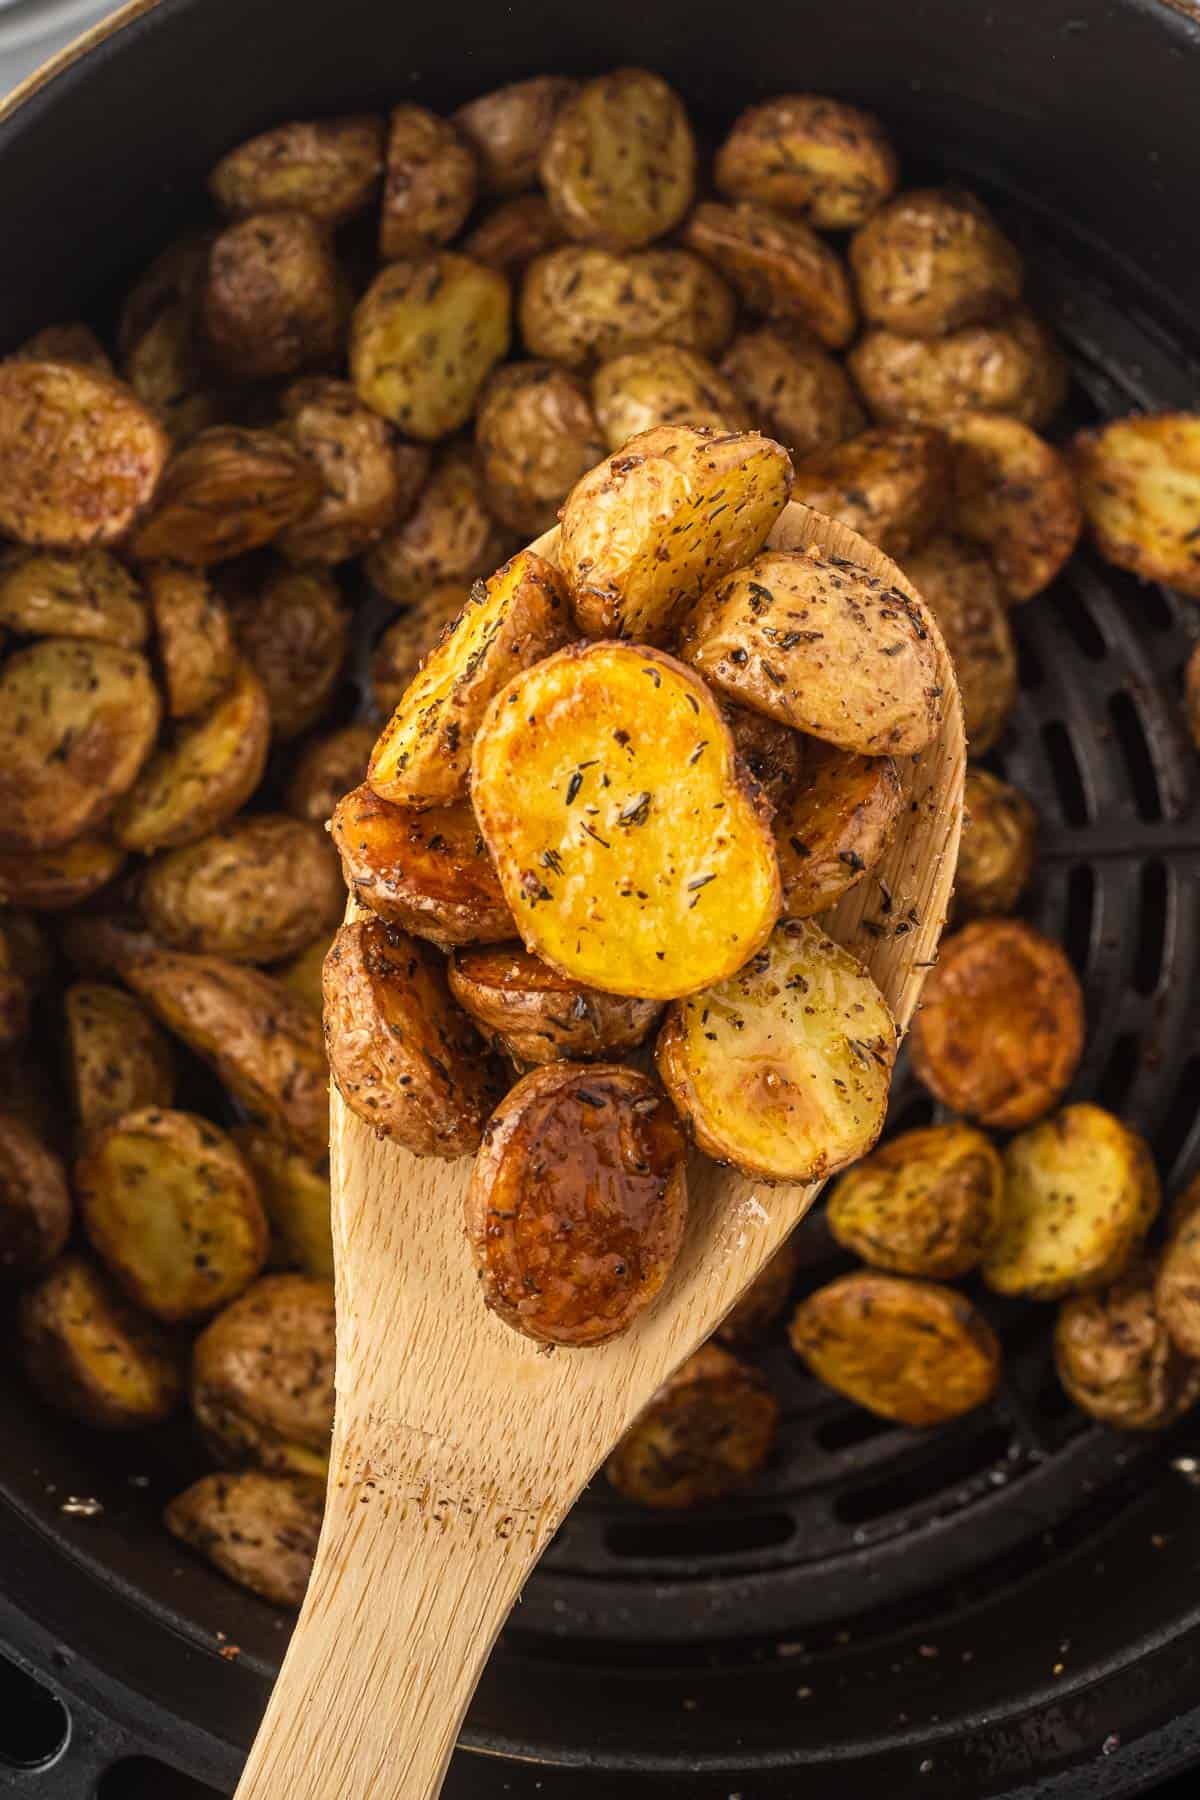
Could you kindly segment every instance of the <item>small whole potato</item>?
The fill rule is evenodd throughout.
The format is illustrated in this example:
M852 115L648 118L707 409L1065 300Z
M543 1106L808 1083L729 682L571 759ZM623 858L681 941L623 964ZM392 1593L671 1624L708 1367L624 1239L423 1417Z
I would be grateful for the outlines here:
M944 435L932 427L915 425L877 428L849 438L798 465L792 498L830 517L838 519L892 557L906 559L939 525L951 494L951 457Z
M1174 1344L1185 1355L1200 1360L1200 1212L1197 1201L1197 1185L1195 1181L1177 1199L1172 1210L1169 1237L1161 1259L1156 1286L1156 1306Z
M125 861L123 850L99 836L82 836L59 848L36 852L22 850L0 851L0 906L20 907L39 912L57 912L72 908L98 892L116 877Z
M173 564L150 565L145 576L170 717L183 719L205 710L227 689L237 672L237 650L228 609L201 570Z
M956 672L970 754L981 757L1002 734L1017 698L1018 682L1017 652L1003 588L990 561L980 550L960 539L940 534L905 556L905 571L939 626Z
M981 544L990 556L1010 601L1026 601L1050 584L1069 559L1079 540L1083 518L1071 467L1061 454L1018 420L972 411L946 423L945 429L951 445L953 464L952 522L958 533Z
M982 769L968 767L964 790L964 826L955 878L955 912L959 918L973 918L1012 912L1033 874L1038 828L1037 813L1023 791Z
M487 506L478 460L466 445L454 444L439 454L411 514L371 548L364 563L369 582L389 599L414 608L417 619L441 614L432 597L452 585L463 590L459 611L472 581L490 575L504 558L506 540ZM431 648L439 632L435 631L420 654ZM442 616L438 628L449 620Z
M303 1600L315 1558L323 1515L324 1485L312 1480L250 1470L204 1476L170 1502L164 1512L164 1523L171 1534L203 1556L232 1581L275 1604L296 1609Z
M324 825L330 820L338 801L364 780L371 750L376 734L371 726L353 722L309 742L294 762L283 799L284 808L293 818Z
M849 277L840 256L803 221L745 201L732 206L705 201L694 209L683 232L683 241L696 253L709 259L728 278L749 310L771 319L795 320L808 329L826 348L843 349L855 335L857 314Z
M1064 403L1068 377L1066 361L1048 329L1024 308L1017 307L992 324L965 327L935 339L907 336L882 328L867 329L848 355L847 366L872 415L881 423L927 422L938 426L962 411L984 411L1010 416L1039 430L1050 422Z
M555 118L562 105L578 91L578 82L564 76L544 75L508 84L467 102L457 110L452 119L476 153L481 191L491 195L518 195L536 183L540 159Z
M588 987L562 975L514 941L500 945L456 950L448 968L451 993L497 1046L504 1049L519 1063L534 1064L604 1057L637 1047L661 1016L662 1003L619 996Z
M80 981L68 987L63 997L66 1069L77 1121L84 1136L104 1129L129 1113L153 1107L170 1108L175 1094L175 1062L169 1042L137 999L123 989L102 982Z
M560 506L577 480L604 456L606 446L583 383L571 373L545 362L508 364L495 373L482 396L474 427L487 506L500 523L532 539L551 529L556 522Z
M862 224L893 193L900 175L895 151L877 117L860 109L829 97L801 93L779 96L744 110L717 153L713 174L718 189L731 199L752 201L788 213L797 213L820 230L851 229Z
M565 243L568 236L542 193L528 193L507 199L488 210L461 242L465 254L516 281L534 258Z
M0 1277L23 1276L34 1273L51 1263L62 1250L70 1230L72 1209L66 1174L61 1161L28 1125L9 1111L0 1111Z
M738 1346L755 1343L762 1338L783 1311L791 1294L801 1262L801 1251L798 1239L794 1234L771 1256L726 1316L714 1335L724 1344Z
M965 326L986 323L1003 314L1020 297L1023 275L1020 256L984 207L972 194L953 188L908 190L891 199L860 227L852 240L849 253L863 315L872 324L915 337L937 337Z
M256 599L240 610L235 621L238 646L266 692L272 736L288 742L324 718L340 681L349 646L350 618L335 577L324 567L278 568L267 577Z
M334 1274L331 1222L331 1191L328 1170L314 1165L267 1129L256 1125L235 1126L231 1134L252 1172L271 1228L273 1264L295 1265L305 1274L332 1283Z
M380 220L379 249L384 262L417 255L430 248L446 244L459 233L474 204L477 186L477 166L474 152L454 123L414 103L394 107L388 125L385 180Z
M0 557L0 625L16 633L85 638L135 650L143 645L147 635L147 612L137 581L110 552L95 548L72 553L38 549L12 549Z
M520 331L529 354L574 368L589 368L627 350L672 342L710 357L724 348L733 333L736 306L733 294L721 276L701 257L682 249L666 248L619 254L589 246L565 246L535 257L526 269L519 296Z
M467 604L471 589L467 582L434 585L411 605L404 608L378 641L370 665L371 699L374 712L386 718L392 713L415 677L423 660L433 649L445 631L459 616Z
M1077 434L1071 445L1071 459L1089 532L1103 558L1145 580L1162 581L1188 595L1200 598L1200 540L1196 528L1200 512L1200 413L1179 413L1129 417L1108 422L1098 429Z
M360 401L350 383L317 377L292 383L282 397L286 433L320 473L325 493L312 510L286 528L277 538L277 548L294 563L337 563L364 552L393 525L411 512L429 471L429 452L422 446L398 444L392 427Z
M776 851L779 860L785 918L806 918L827 911L877 866L890 842L905 801L898 768L891 757L864 757L813 741L805 745L802 778L775 818Z
M215 166L208 180L209 191L223 212L234 217L285 210L302 212L326 226L335 226L367 208L376 190L383 167L384 121L373 115L354 115L314 121L297 121L267 130L230 150Z
M769 804L777 809L783 805L800 779L802 768L804 740L799 733L762 713L740 706L728 706L724 714L739 757L762 790Z
M199 286L207 254L198 247L198 272L196 282L181 283L179 293L163 299L151 312L143 328L124 342L121 371L132 390L161 423L174 444L182 443L198 432L234 418L237 401L231 385L211 367L200 339L198 316Z
M417 809L382 801L365 782L340 799L331 824L332 839L341 860L345 883L357 900L386 921L444 946L459 943L502 941L512 935L516 926L469 803Z
M201 304L202 327L210 353L224 372L237 379L269 380L330 360L337 351L341 327L336 261L326 235L311 217L297 210L257 213L231 224L213 241Z
M639 249L674 229L684 218L694 197L697 152L685 109L676 94L661 77L643 69L624 68L585 83L556 109L540 159L539 172L550 204L571 237L615 251Z
M759 431L783 444L795 460L816 455L861 431L866 422L863 409L841 364L803 330L792 329L783 322L738 334L719 365Z
M712 1343L704 1345L663 1385L604 1465L608 1482L629 1500L651 1508L677 1510L715 1501L745 1485L764 1465L774 1444L779 1418L779 1405L759 1371Z
M1173 1343L1156 1304L1153 1266L1140 1260L1103 1291L1071 1297L1060 1308L1054 1335L1055 1364L1062 1386L1078 1407L1104 1423L1125 1430L1162 1430L1200 1400L1200 1366Z
M982 1132L966 1123L956 1122L908 1131L890 1139L838 1178L829 1195L825 1211L829 1228L837 1242L872 1266L897 1274L949 1280L969 1274L978 1264L998 1226L1003 1196L1003 1165L999 1152Z
M658 425L688 424L732 432L748 429L749 418L730 382L698 353L675 345L659 345L625 353L603 364L592 378L592 399L596 417L610 450L619 450L631 437Z
M223 561L262 546L320 503L322 479L316 466L278 431L217 427L199 433L175 454L168 468L152 510L133 537L131 551L142 562L169 560L202 565Z
M334 1409L334 1298L332 1282L300 1274L265 1275L219 1313L197 1338L193 1350L190 1398L193 1412L208 1446L223 1463L252 1463L269 1471L321 1477L327 1468Z
M133 1430L160 1423L175 1409L185 1387L178 1349L170 1337L128 1303L101 1271L76 1254L67 1254L21 1300L19 1316L22 1363L31 1381L46 1402L90 1427L106 1430Z

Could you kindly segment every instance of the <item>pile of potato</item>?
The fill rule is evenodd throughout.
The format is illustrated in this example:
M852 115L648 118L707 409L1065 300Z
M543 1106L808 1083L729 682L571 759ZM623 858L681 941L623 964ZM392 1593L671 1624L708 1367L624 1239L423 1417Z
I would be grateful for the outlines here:
M210 174L211 225L169 245L132 286L113 326L51 325L0 363L0 1260L16 1291L24 1365L48 1401L102 1430L156 1425L186 1399L218 1469L171 1502L167 1524L234 1578L279 1602L299 1599L315 1545L334 1396L322 967L350 888L360 907L328 958L329 1046L346 1102L419 1153L479 1156L467 1226L488 1302L515 1327L556 1343L602 1342L648 1304L668 1272L684 1217L683 1136L767 1179L806 1180L859 1159L881 1127L895 1033L869 978L812 922L880 861L904 801L903 763L931 740L939 715L915 601L884 605L853 572L763 547L788 493L844 521L898 560L940 624L956 663L974 754L999 738L1017 690L1009 611L1052 581L1087 523L1105 556L1200 596L1200 420L1184 416L1109 424L1060 453L1041 436L1066 388L1054 338L1023 303L1021 258L978 200L955 189L898 190L898 161L878 121L841 101L792 94L749 109L707 163L673 89L646 70L587 80L534 77L439 117L423 108L284 125L233 149ZM985 1399L996 1378L998 1347L972 1303L941 1283L977 1268L999 1290L1066 1299L1056 1339L1064 1381L1081 1406L1124 1425L1162 1424L1193 1396L1195 1234L1184 1202L1156 1274L1137 1254L1158 1198L1144 1146L1094 1107L1055 1112L1078 1059L1083 1020L1076 980L1056 947L1009 919L1033 868L1035 821L1027 799L983 770L972 770L955 934L931 980L913 1048L923 1079L954 1113L1016 1135L1003 1154L966 1122L896 1140L845 1173L829 1200L834 1232L870 1266L801 1304L792 1341L818 1375L889 1416L927 1424ZM740 1350L784 1308L797 1269L786 1248L708 1346L672 1380L609 1465L614 1485L651 1505L686 1505L727 1492L769 1453L778 1407ZM620 1148L633 1232L596 1247L596 1281L578 1281L584 1150ZM736 1077L776 1032L784 1087L830 1076L816 1119L748 1100ZM554 1150L576 1178L549 1193L540 1288L504 1220ZM364 588L398 609L372 653L365 718L345 690ZM816 1031L785 998L813 980L828 999ZM550 529L564 506L560 567L518 546ZM621 1062L657 1028L659 1079ZM599 901L622 926L588 928Z

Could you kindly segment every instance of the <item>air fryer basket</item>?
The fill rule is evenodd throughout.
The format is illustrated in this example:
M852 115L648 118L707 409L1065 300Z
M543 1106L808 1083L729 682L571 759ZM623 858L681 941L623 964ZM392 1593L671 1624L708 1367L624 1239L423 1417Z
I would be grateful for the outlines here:
M1040 1779L1054 1796L1131 1793L1200 1752L1200 1495L1191 1483L1200 1425L1143 1442L1090 1426L1060 1395L1048 1357L1049 1310L981 1297L1006 1346L1005 1385L993 1406L932 1435L887 1426L816 1387L778 1340L763 1355L786 1416L781 1454L749 1497L681 1519L648 1517L596 1484L564 1527L528 1588L480 1689L448 1794L563 1795L822 1796L1009 1795ZM444 106L522 72L646 62L672 77L714 131L750 98L789 87L835 91L876 106L900 139L907 180L956 174L989 197L1030 258L1032 297L1067 342L1076 379L1065 427L1140 408L1194 407L1200 399L1200 26L1150 0L1072 8L1062 0L1020 0L989 12L948 1L845 0L732 19L716 5L612 1L583 19L534 3L509 14L464 0L452 24L365 1L160 0L0 122L0 214L9 261L0 301L3 343L98 296L169 233L216 151L275 118L416 96ZM1172 1184L1200 1166L1200 944L1200 765L1179 709L1180 672L1200 620L1188 602L1118 574L1084 551L1051 591L1017 613L1022 695L991 766L1029 791L1045 824L1031 919L1064 942L1086 982L1090 1032L1074 1096L1096 1098L1146 1131ZM33 1406L6 1362L0 1388L0 1639L62 1692L74 1720L70 1744L53 1770L6 1774L0 1723L0 1791L90 1795L98 1770L145 1752L228 1789L282 1650L286 1621L179 1553L156 1524L163 1499L193 1472L187 1434L99 1443ZM808 1287L844 1266L818 1215L802 1227ZM931 1104L902 1072L894 1099L896 1123L924 1122ZM69 1495L100 1499L97 1517L62 1512Z

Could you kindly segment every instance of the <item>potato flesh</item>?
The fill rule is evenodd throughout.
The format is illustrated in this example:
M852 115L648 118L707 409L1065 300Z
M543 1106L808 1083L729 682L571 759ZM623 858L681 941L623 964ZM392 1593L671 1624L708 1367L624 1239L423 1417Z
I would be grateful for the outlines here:
M162 663L170 716L187 718L211 705L231 682L237 668L237 653L227 609L200 570L160 564L147 570L147 589L156 629L159 655Z
M1071 455L1088 528L1101 554L1109 561L1146 579L1162 581L1193 597L1200 598L1200 414L1178 413L1117 420L1074 438Z
M856 756L814 743L806 748L803 779L775 819L775 838L783 891L783 914L790 918L805 918L826 911L878 864L892 837L904 801L898 768L892 759Z
M985 545L1011 601L1026 601L1051 583L1072 555L1081 533L1083 518L1071 468L1061 454L1020 421L970 412L945 424L953 452L954 494L952 512L954 527L964 536Z
M666 1382L608 1460L605 1473L611 1485L633 1502L657 1509L676 1510L717 1500L745 1484L764 1464L773 1443L779 1419L779 1406L759 1372L714 1344L704 1345Z
M803 221L746 201L729 206L703 200L693 211L682 233L689 248L711 261L727 277L750 310L772 319L795 320L831 350L842 348L854 337L858 315L847 271L838 254Z
M80 1127L86 1134L106 1128L125 1114L151 1107L168 1108L173 1102L175 1086L174 1058L167 1040L139 1002L123 989L99 982L77 982L67 989L63 1000L68 1074Z
M460 950L451 961L449 973L451 992L467 1012L520 1063L540 1064L565 1059L590 1059L633 1048L642 1042L661 1014L660 1003L605 994L564 977L515 943L494 947Z
M958 1122L904 1132L881 1146L841 1176L828 1197L826 1212L829 1228L836 1241L872 1266L893 1273L945 1280L965 1275L977 1265L996 1229L1003 1196L1003 1165L998 1150L980 1130Z
M231 1135L253 1174L272 1232L272 1262L293 1264L308 1275L332 1283L334 1275L331 1223L330 1176L267 1130L253 1125L234 1127Z
M637 249L679 225L692 203L696 173L696 149L685 109L671 88L658 76L643 69L619 69L586 83L557 109L541 156L539 174L552 207L571 237L615 250Z
M516 927L469 804L420 810L397 807L381 800L365 782L339 802L332 824L333 841L340 856L346 884L358 900L384 920L441 944L500 941L511 936Z
M20 1320L23 1359L28 1374L47 1402L94 1428L129 1431L158 1423L172 1412L183 1393L183 1374L177 1349L159 1328L132 1308L102 1273L77 1254L67 1254L22 1298Z
M104 550L92 549L73 554L44 550L9 551L0 565L0 625L19 633L86 638L133 650L141 647L147 635L146 609L135 580L117 559Z

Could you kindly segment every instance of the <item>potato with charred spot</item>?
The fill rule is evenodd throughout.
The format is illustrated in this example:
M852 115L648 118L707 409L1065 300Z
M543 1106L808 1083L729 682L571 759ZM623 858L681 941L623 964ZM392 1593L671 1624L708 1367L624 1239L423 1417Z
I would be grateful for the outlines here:
M604 363L592 378L592 397L595 413L610 450L618 451L633 437L656 426L684 424L733 433L750 428L748 414L729 380L697 352L675 345L656 345L625 353Z
M1122 418L1076 435L1071 447L1071 458L1089 531L1103 558L1143 579L1163 582L1190 596L1200 598L1200 537L1196 528L1200 513L1200 413L1178 413Z
M222 1311L197 1338L192 1358L191 1406L206 1442L222 1463L252 1463L268 1471L322 1477L327 1467L334 1408L334 1296L331 1282L304 1275L286 1273L262 1277Z
M777 809L784 805L801 778L805 741L799 733L762 713L740 706L727 706L724 713L739 757L760 787L769 805Z
M371 697L374 712L386 718L394 711L417 674L422 662L465 608L470 597L470 586L463 584L442 584L429 589L421 599L404 608L379 639L370 665Z
M966 326L988 322L1004 314L1020 296L1023 274L1020 256L981 203L972 194L953 188L907 190L889 201L857 231L850 245L850 260L864 317L872 324L915 337L937 337Z
M1103 1423L1120 1429L1142 1431L1164 1429L1200 1400L1200 1366L1173 1343L1156 1302L1153 1265L1139 1260L1107 1289L1067 1299L1060 1309L1054 1333L1055 1364L1062 1387L1078 1407Z
M381 259L388 262L446 244L460 232L474 204L478 180L475 155L456 125L421 106L406 103L393 109L388 126L385 181L380 219L379 247Z
M843 349L856 334L857 312L847 270L838 254L803 221L746 201L729 206L703 200L693 211L681 235L689 248L710 260L727 277L748 309L773 320L781 319L799 322L829 349Z
M798 465L792 498L846 524L891 557L904 559L931 535L942 519L951 493L951 457L943 434L930 427L916 425L867 430Z
M964 787L964 824L955 879L955 915L964 919L1011 913L1032 878L1038 833L1037 812L1023 791L982 769L968 767Z
M673 230L682 221L693 200L696 176L696 149L686 111L675 92L657 75L642 69L624 67L586 83L557 107L540 160L539 173L549 201L570 237L616 251L637 249Z
M202 328L210 354L226 375L243 380L270 380L331 360L337 352L341 328L337 266L325 231L307 215L296 210L257 213L231 224L213 241L201 302Z
M332 819L332 840L341 859L345 884L362 904L388 922L442 945L501 941L513 935L515 924L470 805L464 802L421 810L396 806L379 798L365 782L341 799Z
M534 538L554 527L560 505L579 478L605 455L605 444L583 383L574 374L546 363L532 362L504 366L494 375L482 397L474 425L487 507L505 527Z
M837 1242L872 1266L896 1274L950 1281L973 1271L996 1233L1003 1203L1004 1167L999 1152L981 1131L960 1121L903 1132L884 1144L838 1178L829 1195L825 1212L830 1230Z
M101 1271L77 1254L67 1254L22 1298L19 1315L21 1360L33 1385L49 1404L92 1428L117 1431L134 1430L161 1423L174 1410L185 1389L179 1349L170 1337L131 1306Z
M339 563L366 550L414 506L429 470L429 453L423 446L399 445L392 427L360 401L350 383L317 377L292 383L282 398L288 436L320 472L325 492L314 508L283 531L276 542L280 551L295 563Z
M726 1316L714 1335L724 1344L735 1346L754 1344L761 1340L783 1311L793 1288L801 1262L799 1239L794 1234L771 1256Z
M98 548L72 553L40 549L8 550L0 563L0 625L17 633L91 639L129 649L138 649L147 637L146 609L136 580L112 554Z
M237 668L237 649L228 610L201 570L173 564L152 565L146 572L146 586L152 612L170 715L175 718L187 718L208 708L232 682Z
M899 177L897 156L878 118L860 109L824 96L802 93L771 98L742 112L716 154L714 177L717 188L732 200L747 200L801 216L819 230L851 229L864 223L894 191Z
M284 809L294 818L323 825L330 820L338 801L364 780L371 750L376 734L372 727L361 723L351 723L313 740L302 750L293 765L283 800Z
M1082 513L1071 467L1061 454L1020 421L991 414L971 412L945 423L953 458L952 522L956 531L986 548L1011 602L1026 601L1051 583L1073 553L1082 530Z
M586 986L558 973L515 942L500 945L456 950L449 967L450 992L491 1039L518 1063L540 1064L563 1060L590 1060L633 1049L643 1041L662 1013L660 1002L622 997Z
M335 577L326 569L316 566L305 568L279 568L268 576L256 598L240 609L235 622L238 646L266 692L272 736L287 742L320 721L326 714L339 683L349 647L350 617Z
M867 418L842 365L804 330L782 322L737 334L719 366L758 430L782 444L795 460L816 455L863 430Z
M519 301L520 331L529 353L572 368L588 368L630 349L672 342L711 357L727 344L733 332L736 306L731 290L719 274L701 257L673 247L618 254L591 246L564 246L535 257L525 271Z
M131 551L141 562L167 560L202 565L227 560L264 545L321 502L322 484L317 467L278 431L217 426L197 434L172 459L157 494L154 507L132 537Z
M163 1519L169 1533L202 1555L231 1580L279 1606L298 1607L303 1600L314 1561L323 1517L324 1488L322 1483L252 1470L203 1476L168 1504Z
M994 568L982 551L964 540L940 534L906 556L905 571L941 630L957 678L970 754L981 757L1000 738L1016 701L1018 689L1017 647L1007 609L1007 597Z
M765 1463L773 1445L779 1421L779 1405L759 1371L714 1344L707 1344L686 1361L664 1384L609 1458L604 1470L611 1485L629 1500L657 1510L679 1510L716 1501L746 1485Z
M908 336L882 328L867 329L847 357L847 366L871 413L881 423L923 422L940 425L962 411L979 410L1010 416L1038 429L1048 424L1064 403L1068 381L1065 358L1048 329L1025 308L1017 307L992 324L969 326L934 339Z
M291 122L268 130L234 147L216 164L208 180L209 191L223 212L234 217L285 210L301 212L329 227L340 223L367 208L377 187L383 166L383 121L374 115L351 115L329 119Z
M272 1264L294 1265L308 1275L332 1284L334 1272L331 1226L331 1193L328 1169L318 1167L263 1126L245 1125L233 1128L231 1136L252 1171L272 1234Z
M61 1252L71 1228L72 1208L66 1173L60 1160L27 1123L8 1111L0 1111L0 1277L25 1276L46 1267Z
M171 1106L175 1095L175 1061L169 1042L138 1000L123 989L101 982L81 981L70 985L63 998L66 1070L78 1125L85 1136L104 1129L128 1113Z
M545 75L510 83L465 103L453 115L454 122L476 152L482 193L493 195L518 195L536 183L539 162L556 116L562 105L578 91L579 84L568 77Z
M59 848L35 852L24 850L0 851L0 906L13 906L40 912L57 912L67 910L90 898L115 878L125 861L124 853L114 844L99 836L82 836Z
M813 741L805 747L802 779L775 818L775 840L780 869L785 918L807 918L828 910L877 866L889 844L903 806L903 790L897 766L891 757L864 757Z

